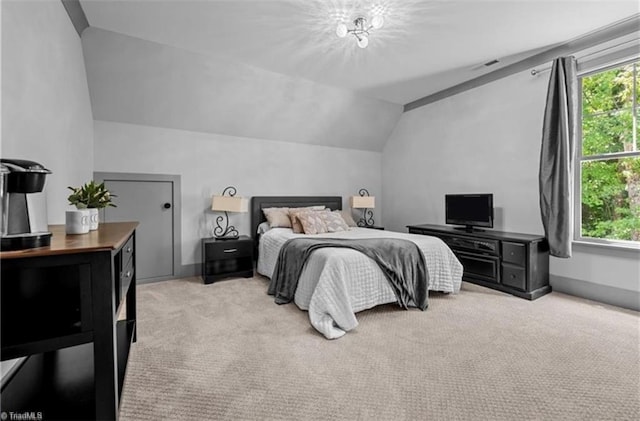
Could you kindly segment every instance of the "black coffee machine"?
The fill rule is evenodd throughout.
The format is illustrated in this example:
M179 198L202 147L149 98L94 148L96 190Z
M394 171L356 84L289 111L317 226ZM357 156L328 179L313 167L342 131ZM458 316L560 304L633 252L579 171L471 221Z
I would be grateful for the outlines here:
M0 159L0 201L2 221L0 226L1 232L1 241L0 250L4 251L17 250L39 247L49 246L52 234L48 230L48 222L45 195L43 191L46 177L51 172L40 164L32 161L15 159Z

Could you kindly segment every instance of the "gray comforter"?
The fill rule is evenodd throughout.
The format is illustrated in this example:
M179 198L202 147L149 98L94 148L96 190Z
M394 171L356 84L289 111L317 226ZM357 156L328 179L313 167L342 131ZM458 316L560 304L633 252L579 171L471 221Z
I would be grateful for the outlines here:
M398 304L403 308L408 308L411 304L424 311L428 305L428 275L424 255L416 244L410 241L402 239L360 239L356 240L340 239L320 239L296 238L287 241L280 250L276 266L269 285L268 293L275 296L275 302L279 304L289 303L293 300L299 278L306 262L312 252L320 248L333 247L354 249L366 255L376 262L389 282L395 294Z

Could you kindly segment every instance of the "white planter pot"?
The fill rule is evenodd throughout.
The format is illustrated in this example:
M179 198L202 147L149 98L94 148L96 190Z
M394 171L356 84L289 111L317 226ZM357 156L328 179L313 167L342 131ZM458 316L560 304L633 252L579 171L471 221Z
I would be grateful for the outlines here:
M88 209L79 209L73 210L66 211L65 220L65 230L66 234L84 234L90 232L90 213Z
M89 208L90 216L90 230L97 230L99 225L99 210L96 208Z

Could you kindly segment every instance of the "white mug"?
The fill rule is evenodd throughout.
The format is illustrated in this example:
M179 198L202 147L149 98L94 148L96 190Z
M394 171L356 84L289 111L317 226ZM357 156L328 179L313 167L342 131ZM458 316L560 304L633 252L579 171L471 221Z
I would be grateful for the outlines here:
M66 234L81 234L88 233L90 229L90 215L88 209L82 209L80 210L72 210L66 211L66 220L65 222Z

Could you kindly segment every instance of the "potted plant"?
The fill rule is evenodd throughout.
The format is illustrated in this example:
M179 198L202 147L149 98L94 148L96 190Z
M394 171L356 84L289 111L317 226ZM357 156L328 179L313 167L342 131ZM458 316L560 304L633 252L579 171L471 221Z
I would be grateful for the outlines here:
M79 209L90 209L90 229L94 230L98 228L99 221L98 210L107 207L116 207L112 200L116 195L110 193L103 182L99 184L92 180L79 187L68 187L72 192L68 197L69 203Z

